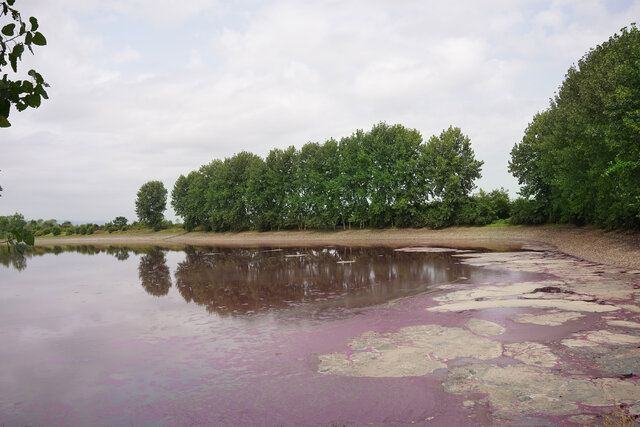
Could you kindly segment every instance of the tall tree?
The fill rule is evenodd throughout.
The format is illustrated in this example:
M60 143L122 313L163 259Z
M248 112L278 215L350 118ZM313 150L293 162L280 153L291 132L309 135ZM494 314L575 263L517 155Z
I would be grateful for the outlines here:
M141 186L137 194L136 205L136 213L140 222L142 222L154 228L155 231L159 230L164 218L164 213L166 206L167 191L161 181L149 181Z
M456 213L468 199L471 192L475 187L475 180L481 177L481 168L484 162L476 160L469 138L461 132L459 128L451 126L438 136L433 135L422 149L422 155L421 162L431 182L431 195L441 202L440 215L441 226L452 225Z
M637 64L640 53L640 32L634 24L588 52L568 71L562 84L547 110L536 115L526 131L522 140L513 148L510 170L523 186L520 194L535 199L537 207L542 208L546 217L552 221L596 224L607 227L640 227L640 101L640 69Z

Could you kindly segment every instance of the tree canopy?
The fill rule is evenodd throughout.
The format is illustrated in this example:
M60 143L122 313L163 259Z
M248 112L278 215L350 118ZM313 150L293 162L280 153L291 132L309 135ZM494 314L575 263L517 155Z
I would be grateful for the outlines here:
M569 69L562 84L547 110L536 114L526 130L522 140L512 149L509 169L522 186L521 193L530 202L521 202L522 208L531 214L531 222L573 222L579 224L593 224L610 228L640 228L640 61L640 32L633 24L585 54L574 67Z
M140 222L147 224L155 229L159 229L164 219L164 212L166 208L167 191L161 181L149 181L141 186L137 194L136 205L136 213Z
M415 227L424 226L441 227L461 222L462 205L475 202L470 196L475 180L480 177L482 162L476 159L468 138L459 128L451 127L425 141L417 130L381 122L367 132L359 130L341 140L329 139L323 143L309 142L300 148L272 149L264 159L248 152L242 152L223 160L217 159L177 180L172 191L172 205L189 231L199 226L206 230L222 231L300 229L327 229L359 227Z

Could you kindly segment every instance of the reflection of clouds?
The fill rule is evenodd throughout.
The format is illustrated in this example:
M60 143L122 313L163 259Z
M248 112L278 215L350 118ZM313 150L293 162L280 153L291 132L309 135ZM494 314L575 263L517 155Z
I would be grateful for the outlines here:
M204 251L189 248L184 261L179 263L175 274L176 286L186 301L206 306L208 311L223 314L240 314L290 306L302 302L325 302L338 299L344 305L368 305L380 303L388 299L424 290L431 284L455 279L460 268L449 256L429 254L411 254L395 252L391 249L361 248L286 249L278 252L242 249L225 249Z

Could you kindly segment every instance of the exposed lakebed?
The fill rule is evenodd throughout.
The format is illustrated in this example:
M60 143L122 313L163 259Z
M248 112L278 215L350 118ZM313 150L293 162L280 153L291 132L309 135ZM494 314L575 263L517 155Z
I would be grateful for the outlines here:
M640 289L640 272L588 263L538 245L520 251L498 252L465 248L189 248L184 251L149 248L78 248L48 248L22 259L4 256L0 270L0 422L7 425L330 425L393 424L474 425L509 423L516 425L593 424L617 403L632 413L640 411Z

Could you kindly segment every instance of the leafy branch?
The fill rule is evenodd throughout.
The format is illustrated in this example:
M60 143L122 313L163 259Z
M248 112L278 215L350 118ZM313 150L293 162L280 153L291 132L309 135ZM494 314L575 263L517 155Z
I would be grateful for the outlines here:
M25 47L33 54L33 46L44 46L47 42L45 37L41 32L37 31L39 27L38 20L34 17L30 17L27 22L23 21L21 14L13 6L16 0L6 0L0 2L0 53L0 72L9 64L14 73L18 73L18 61L22 61L22 56L25 51ZM9 75L5 73L0 80L0 127L7 127L12 126L8 119L12 104L19 112L28 108L39 108L42 99L48 99L48 95L45 89L50 86L44 80L41 74L32 69L27 72L31 79L19 80L9 79Z
M0 243L6 243L9 248L14 250L20 253L24 253L24 252L29 246L33 246L35 239L33 235L30 231L20 227L20 228L11 230L7 232L5 241L0 241Z

